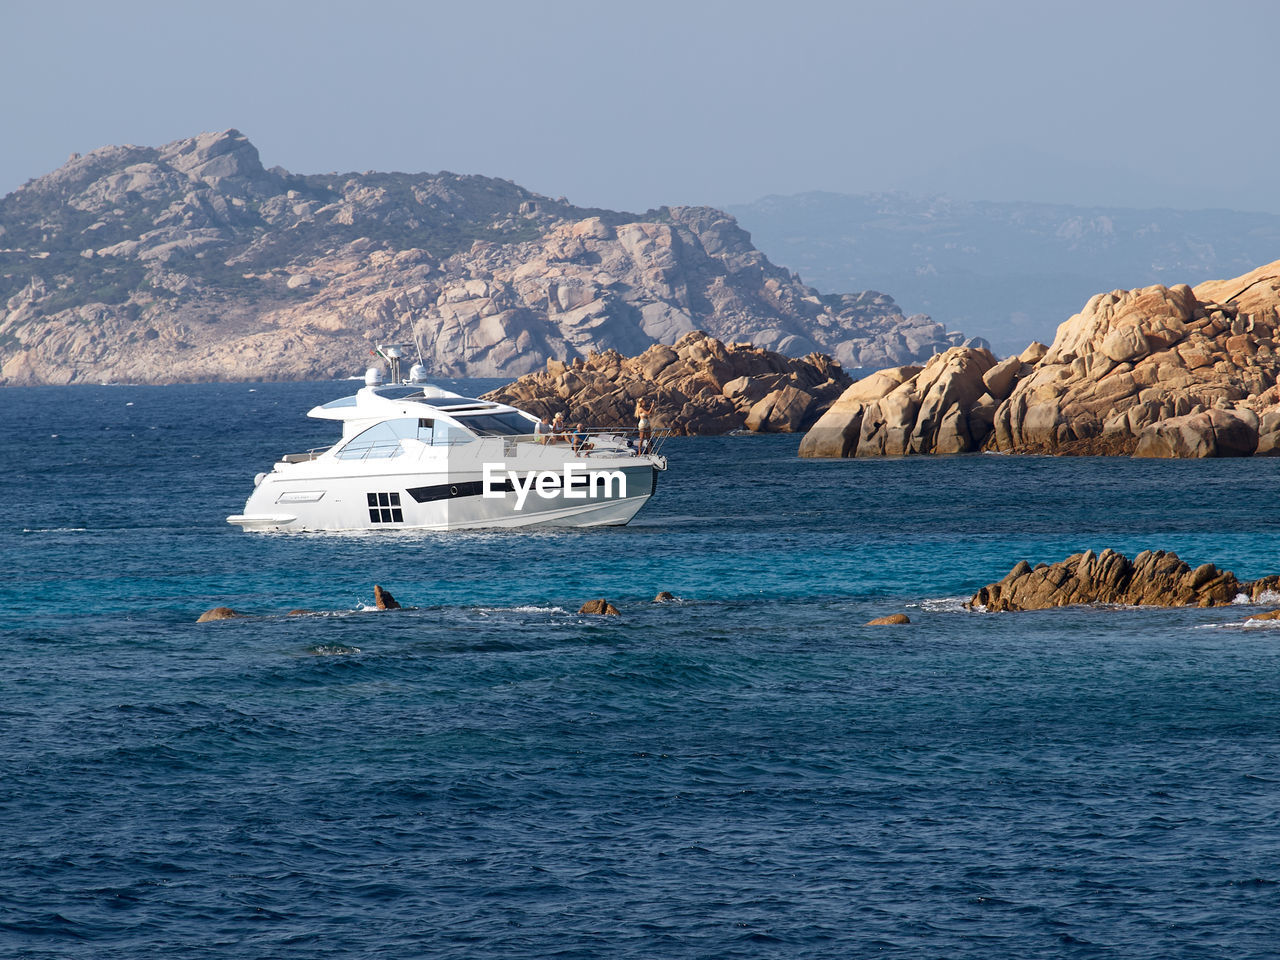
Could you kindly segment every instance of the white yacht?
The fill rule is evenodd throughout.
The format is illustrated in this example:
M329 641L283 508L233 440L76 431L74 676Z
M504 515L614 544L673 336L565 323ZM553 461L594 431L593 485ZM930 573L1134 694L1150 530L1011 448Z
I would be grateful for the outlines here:
M259 474L243 513L226 517L231 524L258 531L447 530L494 527L625 525L653 494L666 461L649 443L643 453L625 431L547 432L537 417L510 406L462 396L425 383L425 371L416 364L409 383L398 383L398 361L392 359L392 383L384 386L380 369L370 368L363 390L309 410L308 416L342 422L342 439L330 448L283 456L268 473Z

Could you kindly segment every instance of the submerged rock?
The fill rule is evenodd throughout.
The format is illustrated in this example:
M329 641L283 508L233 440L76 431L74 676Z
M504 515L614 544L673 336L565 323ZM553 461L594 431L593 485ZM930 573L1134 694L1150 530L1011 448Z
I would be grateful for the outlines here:
M201 614L197 621L199 623L244 617L248 615L225 606L219 606L211 609Z
M620 616L620 611L611 603L604 598L600 598L586 602L582 605L578 612L580 614L600 615L611 616Z
M674 601L675 597L670 591L661 591L655 596L654 601L656 603L665 603Z
M872 619L865 625L899 625L910 624L910 620L907 614L897 613Z
M384 590L380 585L374 585L375 603L377 610L392 610L401 609L401 606L388 591Z
M1025 561L1019 562L1001 581L982 587L966 605L969 609L983 608L990 612L1035 610L1082 604L1098 604L1207 607L1231 603L1240 593L1252 599L1273 588L1278 578L1273 576L1250 582L1240 582L1231 571L1220 570L1208 562L1193 569L1172 552L1144 550L1131 561L1125 556L1108 549L1096 554L1091 550L1069 556L1058 563L1033 566Z

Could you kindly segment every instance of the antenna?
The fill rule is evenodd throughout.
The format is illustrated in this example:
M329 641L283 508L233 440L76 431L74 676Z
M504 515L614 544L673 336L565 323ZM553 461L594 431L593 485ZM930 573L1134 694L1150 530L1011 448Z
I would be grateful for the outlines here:
M414 344L417 352L418 364L425 368L425 364L422 347L419 335L417 319L411 322L411 331L413 336Z
M392 345L378 345L374 351L390 365L390 383L395 384L401 383L400 370L400 363L404 356L402 349L398 346Z

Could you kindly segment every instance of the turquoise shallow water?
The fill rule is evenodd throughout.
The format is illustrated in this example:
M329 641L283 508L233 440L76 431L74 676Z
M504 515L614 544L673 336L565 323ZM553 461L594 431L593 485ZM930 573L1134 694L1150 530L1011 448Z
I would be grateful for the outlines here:
M1275 502L1280 463L1268 460L1191 463L991 457L864 462L800 462L794 437L675 439L657 497L628 528L571 532L350 536L249 536L223 523L278 453L325 443L332 428L301 413L348 390L344 383L14 389L0 393L5 521L0 527L0 734L0 953L22 957L317 956L630 956L1265 957L1280 940L1279 630L1238 626L1248 610L1076 611L990 616L963 612L958 601L1023 558L1050 561L1082 548L1165 548L1251 576L1280 571ZM579 603L605 595L624 609L618 622L576 616ZM377 581L415 610L361 613ZM197 626L196 615L223 603L257 616ZM901 630L861 627L869 617L904 610L915 622ZM662 588L683 598L670 606L646 602Z

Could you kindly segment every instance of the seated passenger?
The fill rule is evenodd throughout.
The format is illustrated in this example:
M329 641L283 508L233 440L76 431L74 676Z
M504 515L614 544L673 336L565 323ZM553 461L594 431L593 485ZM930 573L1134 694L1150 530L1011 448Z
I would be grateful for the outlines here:
M565 442L569 439L563 413L557 412L552 421L551 427L550 442L554 443Z

